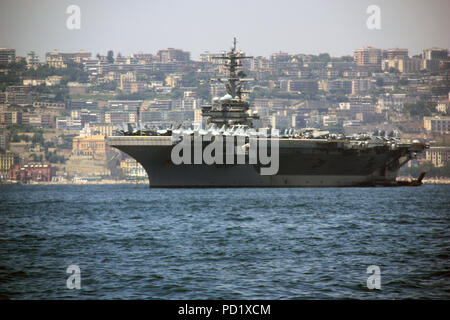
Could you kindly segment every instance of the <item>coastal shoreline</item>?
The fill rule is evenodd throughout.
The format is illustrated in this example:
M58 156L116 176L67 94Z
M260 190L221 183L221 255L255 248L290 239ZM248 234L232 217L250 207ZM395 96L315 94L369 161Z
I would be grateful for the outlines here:
M148 181L140 181L136 182L135 180L100 180L98 181L83 181L75 182L71 181L45 182L36 182L32 181L27 183L22 183L14 181L12 181L0 182L0 185L104 185L127 184L131 184L148 185Z
M446 179L424 179L421 181L425 184L450 184L450 178Z
M90 181L82 181L76 182L70 181L48 182L36 182L32 181L28 183L22 183L14 181L6 181L0 182L0 185L113 185L126 184L137 185L135 184L142 185L147 185L149 184L147 180L143 181L129 180L116 180L104 179L106 180ZM450 178L430 178L426 179L426 178L422 180L423 184L450 184ZM400 181L404 181L410 179L406 177L400 177L396 180Z

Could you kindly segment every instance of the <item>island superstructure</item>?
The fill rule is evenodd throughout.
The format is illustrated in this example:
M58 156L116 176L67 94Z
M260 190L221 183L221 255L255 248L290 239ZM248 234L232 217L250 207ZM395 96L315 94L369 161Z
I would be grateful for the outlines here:
M402 140L393 133L377 132L347 136L314 129L295 130L291 128L281 130L266 128L256 130L253 126L253 120L258 119L258 115L252 112L249 104L244 98L245 73L241 69L241 60L248 58L244 53L237 49L235 40L234 44L229 52L213 57L224 62L228 70L228 78L220 78L214 80L225 83L227 93L221 97L213 97L211 104L202 107L202 115L206 120L206 128L197 125L187 128L179 126L163 129L157 129L140 122L125 125L114 135L107 138L109 145L127 153L143 166L148 175L150 187L315 187L384 186L398 185L396 178L399 168L428 146L421 139ZM174 163L172 155L173 148L182 141L181 137L192 139L199 136L207 136L211 140L227 137L235 137L234 150L243 154L246 161L242 163L217 163L209 164L204 161L197 163ZM262 165L249 162L249 149L260 140L268 140L270 145L277 145L279 167L275 175L261 175ZM201 146L206 149L207 144Z

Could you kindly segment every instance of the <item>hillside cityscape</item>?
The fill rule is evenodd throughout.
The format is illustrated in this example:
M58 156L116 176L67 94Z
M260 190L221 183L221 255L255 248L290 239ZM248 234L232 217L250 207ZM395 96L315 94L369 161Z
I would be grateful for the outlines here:
M48 51L43 58L31 50L25 57L17 56L14 48L0 48L0 181L5 183L22 182L84 183L106 181L147 181L145 170L127 155L107 146L106 137L114 134L120 125L139 121L161 128L203 122L201 107L226 93L224 84L209 80L226 75L227 69L212 57L217 53L203 52L198 60L192 60L190 52L173 48L162 49L154 53L136 53L126 57L112 50L102 53ZM428 177L450 177L450 59L446 48L424 48L421 54L411 56L407 48L393 48L381 49L368 46L355 49L353 56L331 57L327 52L318 55L277 52L268 57L256 56L242 62L241 71L254 80L247 84L247 97L253 112L257 112L260 118L254 122L255 127L270 127L283 130L289 128L315 128L348 135L377 130L387 135L395 133L405 138L420 138L430 142L430 148L402 168L401 176L416 176L425 170Z

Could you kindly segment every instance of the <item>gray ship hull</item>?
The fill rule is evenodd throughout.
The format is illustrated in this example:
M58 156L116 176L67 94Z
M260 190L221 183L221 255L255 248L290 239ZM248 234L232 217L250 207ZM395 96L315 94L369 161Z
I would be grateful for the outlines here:
M114 137L108 137L108 144L126 153L138 161L145 169L149 177L150 187L154 188L223 187L337 187L393 185L400 166L410 159L412 154L415 150L411 146L399 148L392 150L385 146L374 147L369 149L345 149L342 142L331 143L327 141L298 141L288 140L280 142L279 172L275 175L260 175L260 169L258 165L245 164L231 165L184 164L178 165L173 164L171 160L172 143L170 137Z

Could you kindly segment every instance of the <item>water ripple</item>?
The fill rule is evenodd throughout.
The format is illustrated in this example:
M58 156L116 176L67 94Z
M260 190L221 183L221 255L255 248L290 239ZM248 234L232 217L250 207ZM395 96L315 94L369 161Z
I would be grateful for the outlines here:
M238 189L216 189L162 190L122 186L0 186L0 298L5 299L315 299L448 299L450 295L450 272L448 261L450 254L450 186L427 185L417 188ZM377 265L381 268L382 289L376 292L366 287L368 265ZM67 290L67 267L72 264L80 265L82 290Z

